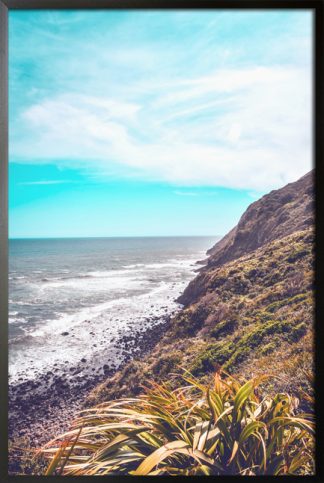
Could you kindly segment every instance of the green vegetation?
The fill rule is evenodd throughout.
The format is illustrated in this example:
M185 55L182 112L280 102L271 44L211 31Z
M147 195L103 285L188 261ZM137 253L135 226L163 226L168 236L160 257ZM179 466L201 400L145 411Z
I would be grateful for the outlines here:
M230 319L232 318L225 320L216 325L210 332L210 336L213 337L217 338L225 335L232 334L238 326L239 323L237 319Z
M205 286L205 291L197 301L188 305L173 319L169 330L151 353L141 360L133 361L115 375L93 391L90 397L91 404L140 393L148 377L160 383L169 378L169 374L179 371L179 367L185 367L205 384L216 369L220 366L232 374L238 374L248 379L251 375L251 366L254 374L265 372L271 367L275 373L285 378L275 378L271 391L284 392L288 384L292 394L298 396L299 387L310 389L311 384L305 375L313 370L313 348L312 344L313 324L313 302L312 279L313 275L311 251L313 240L311 228L274 241L251 253L215 269L211 268L201 275L200 287ZM296 251L304 253L293 264L287 263L287 258Z
M206 386L190 375L184 377L186 385L172 390L169 383L158 385L152 382L152 386L142 397L107 402L82 412L72 424L71 430L47 444L41 451L41 455L50 460L45 475L67 475L72 476L95 475L136 475L140 476L181 475L301 475L314 474L314 426L310 414L296 414L298 400L284 393L271 397L262 395L260 385L265 379L265 375L242 384L230 376L223 379L216 373L213 384Z
M268 336L272 336L279 334L289 341L296 341L302 337L307 332L307 325L303 322L294 326L285 320L281 321L269 322L258 327L251 332L241 338L237 344L230 342L216 343L207 346L206 350L200 353L190 368L193 374L201 376L207 372L212 372L218 364L223 366L225 370L234 370L236 365L248 357L252 351L261 346L264 340ZM270 346L274 348L273 342Z
M280 300L271 304L266 307L266 311L271 313L275 312L280 308L286 305L298 304L300 302L305 300L310 296L306 293L302 293L289 298L285 298L282 300Z
M231 343L216 343L207 345L206 349L200 352L198 356L190 367L192 374L196 376L202 376L209 372L214 372L217 366L222 366L229 358L233 352L234 348Z

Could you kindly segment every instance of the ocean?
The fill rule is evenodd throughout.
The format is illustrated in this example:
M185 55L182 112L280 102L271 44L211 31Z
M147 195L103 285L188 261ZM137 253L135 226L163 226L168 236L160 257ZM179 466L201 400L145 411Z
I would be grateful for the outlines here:
M85 362L83 371L94 371L104 363L116 368L124 358L120 342L121 337L136 331L144 332L180 308L176 299L195 275L196 262L204 258L207 250L217 241L217 237L144 237L140 238L33 239L17 239L9 241L9 378L11 384L34 379L50 370L76 366L81 360Z

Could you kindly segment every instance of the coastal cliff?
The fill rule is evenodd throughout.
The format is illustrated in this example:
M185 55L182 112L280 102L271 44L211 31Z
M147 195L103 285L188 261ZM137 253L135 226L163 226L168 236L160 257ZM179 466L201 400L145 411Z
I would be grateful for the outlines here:
M192 281L178 300L185 306L171 321L164 336L147 356L130 362L91 393L90 400L101 400L140 393L147 380L161 381L183 368L205 381L217 369L221 367L230 373L245 377L270 371L276 376L280 376L274 383L276 390L288 390L294 393L307 390L311 392L313 363L313 270L314 204L313 171L297 181L268 194L249 206L236 227L207 252L209 256L196 278Z
M209 256L206 261L206 266L201 270L201 274L192 281L178 300L182 304L187 305L195 300L204 293L204 274L208 273L213 269L221 266L230 261L235 260L254 251L272 241L283 238L298 231L306 230L314 225L314 203L313 172L310 172L294 183L290 183L282 188L271 192L249 206L244 213L236 226L207 252Z

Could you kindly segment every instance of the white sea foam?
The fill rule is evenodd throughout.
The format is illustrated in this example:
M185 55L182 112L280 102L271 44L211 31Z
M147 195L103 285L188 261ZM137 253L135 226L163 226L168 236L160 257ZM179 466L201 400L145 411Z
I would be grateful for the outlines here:
M90 307L88 307L69 315L63 314L59 319L44 321L41 328L28 332L33 337L42 337L56 333L60 330L69 329L79 326L87 320L93 321L97 317L105 313L109 317L114 317L116 312L127 307L127 311L131 307L134 309L139 303L143 309L136 309L136 312L143 312L145 303L149 303L160 294L168 290L169 286L165 282L161 282L159 286L151 290L147 293L140 295L128 297L122 297Z
M122 289L129 290L143 287L147 283L145 280L137 279L135 273L132 273L133 277L127 276L129 277L115 276L110 275L94 278L73 278L50 281L43 284L40 288L41 291L52 289L75 289L87 291L95 291L97 292L110 290L111 291L118 291Z
M134 264L124 265L123 268L127 269L127 268L131 269L138 268L136 269L141 268L142 268L146 266L145 264L141 263L138 263Z
M38 300L34 299L31 301L27 301L13 300L9 300L9 305L27 306L34 306L37 301Z
M116 363L121 360L121 349L112 345L112 339L117 339L121 335L132 331L134 326L138 330L143 330L152 324L152 317L157 321L161 317L175 310L180 306L173 299L180 294L187 282L183 281L176 284L163 282L156 287L143 294L129 297L123 297L80 310L70 315L63 314L58 319L45 321L38 329L26 330L26 336L31 337L24 351L16 352L10 351L10 372L12 384L22 375L31 380L37 372L44 372L55 364L77 364L83 356L95 365L101 360L112 360ZM94 348L92 342L96 343L98 348ZM69 336L61 335L67 331Z
M14 332L9 352L9 372L13 383L21 377L31 379L38 373L50 370L55 365L64 368L78 364L82 358L87 358L84 371L112 362L118 364L122 358L122 349L119 342L121 336L144 330L160 322L164 316L178 310L180 306L175 300L194 276L195 262L205 253L196 251L186 258L182 254L180 246L177 257L166 258L165 254L168 249L167 244L160 258L154 261L154 255L142 256L146 263L126 262L139 256L137 252L132 258L123 252L119 266L109 269L110 259L104 264L90 262L86 269L77 263L73 264L69 256L65 257L62 264L52 265L41 270L32 270L33 274L25 285L25 292L21 288L11 296L11 324L17 325L20 331ZM22 310L32 316L31 323L19 322L19 313L15 306L23 306ZM115 265L117 258L115 255L111 259ZM71 269L62 269L68 263Z
M149 275L156 272L160 275L161 273L170 271L174 272L177 268L188 269L192 266L194 261L192 259L186 260L177 260L175 259L168 262L128 265L128 268L113 270L91 271L84 274L78 274L74 276L64 278L53 277L50 279L42 279L43 282L40 288L41 291L52 289L75 289L88 291L105 292L108 290L114 292L122 290L137 290L149 288L152 279L148 280Z
M27 322L26 318L20 317L9 316L9 321L8 319L9 324L13 324L17 323L22 324L20 323L25 323Z

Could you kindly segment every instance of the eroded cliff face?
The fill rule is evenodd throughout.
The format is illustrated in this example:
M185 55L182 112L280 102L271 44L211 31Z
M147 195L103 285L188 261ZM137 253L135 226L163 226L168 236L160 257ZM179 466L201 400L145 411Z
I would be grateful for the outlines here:
M197 300L206 290L206 279L205 275L210 269L219 267L228 262L250 253L270 242L287 236L297 231L301 231L313 226L314 222L314 189L313 170L294 183L290 183L282 188L271 192L249 206L236 226L207 252L209 256L199 276L192 281L178 300L182 304L187 305Z

